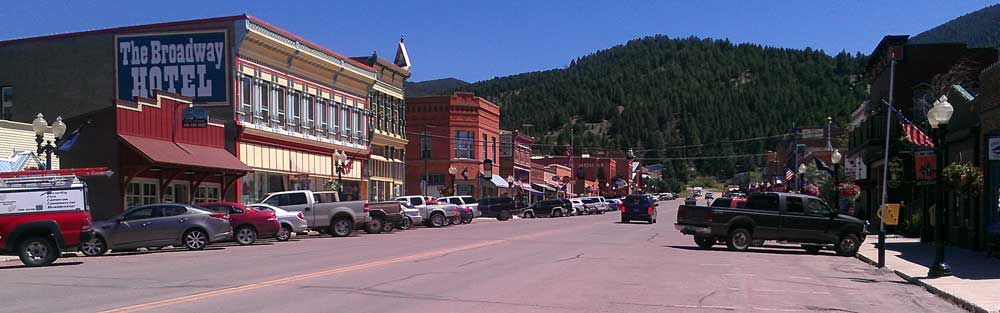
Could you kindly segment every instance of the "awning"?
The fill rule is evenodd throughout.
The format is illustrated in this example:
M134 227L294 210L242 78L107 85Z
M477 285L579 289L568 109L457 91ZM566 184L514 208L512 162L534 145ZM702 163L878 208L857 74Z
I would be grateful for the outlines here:
M163 140L126 135L118 135L121 139L150 161L158 163L189 167L199 167L207 169L241 172L249 172L253 170L224 149L183 143L179 143Z
M495 175L491 176L490 180L496 187L501 188L508 188L510 187L508 183L502 178L498 175Z
M547 185L538 184L532 183L534 184L530 184L535 188L551 192L554 192L559 191L555 188Z
M385 161L390 161L384 157L375 154L371 154L370 157L372 160Z

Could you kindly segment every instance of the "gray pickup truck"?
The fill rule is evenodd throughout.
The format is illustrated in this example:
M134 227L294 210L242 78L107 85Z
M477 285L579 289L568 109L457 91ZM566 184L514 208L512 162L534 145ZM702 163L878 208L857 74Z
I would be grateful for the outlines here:
M305 190L272 193L266 196L261 202L292 212L302 212L309 224L309 228L338 237L349 236L355 229L364 229L370 233L384 232L386 224L390 225L401 222L402 216L402 207L396 202L383 202L369 204L366 200L354 201L340 201L337 192L314 192Z
M452 204L441 204L429 197L416 195L418 196L406 196L398 197L393 200L408 203L419 211L420 215L423 217L424 225L432 227L440 227L449 225L454 220L460 218L460 214L456 205Z

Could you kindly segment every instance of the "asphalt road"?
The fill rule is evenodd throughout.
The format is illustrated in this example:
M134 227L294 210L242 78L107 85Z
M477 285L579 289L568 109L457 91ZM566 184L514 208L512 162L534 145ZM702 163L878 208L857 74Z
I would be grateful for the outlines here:
M472 224L435 229L424 228L379 235L357 234L349 238L314 236L281 243L268 241L254 246L216 245L204 251L171 250L61 259L55 267L23 268L16 262L0 262L0 312L513 312L964 312L919 287L907 284L891 273L881 272L853 258L834 256L831 250L814 256L792 246L769 245L746 253L728 252L721 245L711 250L698 249L690 237L680 235L673 227L678 201L660 203L658 224L618 224L619 213L580 217L524 219L502 222L478 219Z

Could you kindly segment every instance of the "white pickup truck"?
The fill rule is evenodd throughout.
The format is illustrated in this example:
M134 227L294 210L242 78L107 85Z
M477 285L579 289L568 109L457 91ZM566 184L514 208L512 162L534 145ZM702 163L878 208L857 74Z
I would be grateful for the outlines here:
M453 204L439 204L429 196L404 196L395 198L396 201L409 203L410 205L419 210L421 215L426 226L435 227L441 227L451 224L454 219L459 219L460 212L458 210L458 206Z
M371 233L380 232L386 229L391 229L390 225L398 223L402 218L400 205L396 202L369 203L365 200L353 201L340 201L337 193L333 191L317 192L304 190L270 193L261 202L292 212L302 212L309 225L310 229L318 230L336 237L342 237L349 236L355 229L363 229Z

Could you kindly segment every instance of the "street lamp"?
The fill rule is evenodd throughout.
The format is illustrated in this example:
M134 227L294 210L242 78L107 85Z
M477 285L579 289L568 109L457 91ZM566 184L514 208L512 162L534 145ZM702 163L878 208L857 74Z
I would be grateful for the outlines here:
M803 187L804 189L804 178L807 170L807 166L803 163L804 164L800 164L799 169L798 167L799 179L797 184L798 186L799 191L801 194Z
M450 188L452 196L456 195L456 188L455 175L457 171L457 169L453 166L448 167L448 172L450 176L451 182L451 188Z
M841 210L839 200L839 193L837 190L837 186L839 183L839 166L842 160L842 156L838 149L835 149L831 156L831 163L833 163L833 178L834 194L833 198L835 207L839 212Z
M927 113L928 121L935 132L935 144L937 160L937 166L936 185L937 189L935 203L934 231L935 247L935 253L934 262L928 273L928 277L933 278L952 275L950 267L944 260L944 199L944 187L943 178L941 172L944 167L944 159L947 154L947 143L945 138L947 131L947 126L954 112L953 106L947 101L947 97L943 95L934 102L934 106Z
M61 117L57 117L56 121L51 126L56 145L53 145L53 140L45 141L43 137L49 126L43 115L39 112L32 123L32 128L36 135L37 150L36 154L46 154L45 170L51 170L51 155L56 152L57 147L62 138L65 133L67 127L63 122Z
M342 178L342 174L346 165L347 155L343 152L335 151L333 156L334 160L335 170L337 174L337 188L338 196L343 196L339 194L343 192Z

